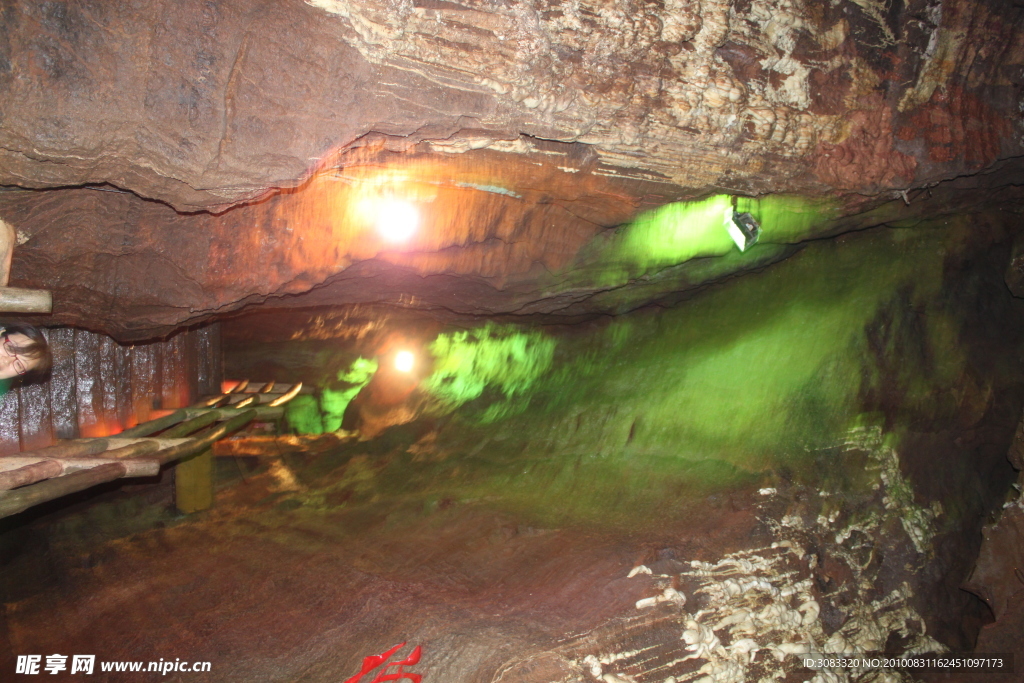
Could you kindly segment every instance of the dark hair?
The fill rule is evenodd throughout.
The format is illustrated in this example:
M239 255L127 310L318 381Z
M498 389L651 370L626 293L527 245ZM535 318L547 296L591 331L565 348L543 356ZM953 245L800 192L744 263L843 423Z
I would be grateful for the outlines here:
M46 339L39 329L31 325L14 323L0 326L6 335L19 334L29 338L29 343L22 345L18 345L11 341L17 354L36 361L36 365L25 373L22 378L26 380L44 379L52 366L52 355Z

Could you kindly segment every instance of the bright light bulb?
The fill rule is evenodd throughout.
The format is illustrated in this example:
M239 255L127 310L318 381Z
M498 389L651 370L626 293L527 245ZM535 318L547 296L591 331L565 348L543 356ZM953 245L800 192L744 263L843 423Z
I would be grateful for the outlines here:
M395 365L396 369L402 372L409 372L414 368L415 357L410 351L401 351L396 354L395 361Z
M382 202L378 212L376 224L379 234L385 239L391 242L403 242L408 240L415 232L418 226L419 214L415 206L408 202L393 200Z

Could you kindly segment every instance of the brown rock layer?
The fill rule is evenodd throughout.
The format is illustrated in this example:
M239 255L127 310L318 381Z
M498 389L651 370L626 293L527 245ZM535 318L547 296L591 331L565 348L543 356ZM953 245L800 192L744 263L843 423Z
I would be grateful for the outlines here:
M1 15L0 82L6 94L0 131L0 184L46 187L108 182L184 209L221 206L256 197L270 187L294 185L329 155L375 132L412 142L429 141L440 155L487 147L509 153L521 151L520 135L586 144L619 176L642 177L652 173L688 189L725 185L750 192L901 187L956 174L1020 149L1019 91L1014 87L1024 62L1019 9L1009 2L816 3L785 0L561 3L450 3L311 0L304 4L245 0L217 3L150 0L134 4L9 2ZM902 153L935 162L912 178L913 163L868 174L860 185L829 170L816 174L821 147L840 144L861 125L892 141L889 119L900 118L901 138L923 143ZM876 161L887 169L891 153Z
M545 275L566 267L600 230L627 222L640 208L713 193L848 193L847 216L865 208L864 195L883 199L962 174L983 171L1022 153L1023 13L1010 0L815 3L808 0L533 2L503 4L310 0L304 3L235 0L227 2L43 3L11 0L0 13L0 186L0 215L21 231L13 283L55 290L55 315L42 321L99 327L121 339L145 339L252 304L322 289L314 304L388 303L469 313L552 312L570 304L587 314L591 288L546 303ZM433 230L400 250L370 234L362 205L396 195L422 203ZM67 188L44 194L16 188Z

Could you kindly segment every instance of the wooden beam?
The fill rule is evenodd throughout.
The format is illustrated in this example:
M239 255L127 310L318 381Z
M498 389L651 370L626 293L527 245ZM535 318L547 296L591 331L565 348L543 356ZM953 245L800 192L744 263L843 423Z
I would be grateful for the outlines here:
M185 420L188 415L183 408L163 417L141 423L135 427L122 431L119 437L145 437L177 424Z
M274 405L283 405L302 392L304 388L301 382L290 387L287 392L279 393L276 391L267 393L262 392L250 393L227 394L220 398L226 398L228 403L233 406L243 402L246 406L251 404Z
M110 463L94 468L51 479L15 490L0 494L0 518L19 513L32 506L86 489L96 485L123 477L127 469L120 463Z
M249 409L238 414L231 419L208 428L201 432L194 435L184 443L158 452L154 456L164 464L188 457L211 447L214 442L235 431L257 418L260 412L256 409Z
M300 392L304 385L300 382L293 386L292 389L278 397L269 404L272 407L279 407L289 402Z
M249 385L250 383L248 379L242 381L226 393L243 393Z
M237 393L244 395L255 393L270 393L278 395L288 392L294 387L294 384L271 382L263 383L251 382L239 393L236 388L227 394ZM310 394L315 393L315 389L310 386L306 386L299 391L303 394ZM213 398L222 394L209 394L202 397L204 399Z
M186 437L218 420L220 416L218 410L207 410L167 430L161 436L168 438Z
M63 442L47 447L15 454L22 457L33 456L42 459L51 459L94 455L109 449L109 439L103 438L94 438Z
M213 409L197 409L189 408L185 409L192 418L210 412L218 414L218 419L223 420L229 419L241 413L243 411L232 406ZM256 420L271 420L283 416L284 412L284 407L271 407L268 405L258 407L254 406L247 408L257 410Z
M36 313L52 313L52 297L51 292L44 290L25 289L8 287L0 287L0 311L7 312Z
M171 447L180 444L180 439L160 437L155 439L137 438L125 438L118 436L75 440L63 442L43 448L12 454L8 456L0 456L0 463L11 457L30 458L37 460L87 457L104 453L104 457L110 457L105 453L116 449L120 449L140 443L152 443L157 447L150 449L153 451Z
M134 477L156 476L159 472L160 466L159 460L136 457L120 459L107 457L91 457L56 459L41 461L31 458L12 457L4 458L4 463L25 467L42 463L55 463L60 466L60 471L45 478L51 478L65 474L93 468L110 463L121 462L127 467L125 476ZM155 444L148 452L155 453L156 449ZM2 476L8 472L0 472L0 483L3 479Z
M121 459L141 457L188 442L187 438L166 438L162 436L158 438L133 440L135 439L109 439L112 448L102 453L103 458Z
M59 462L51 460L44 460L30 463L18 468L0 472L0 492L24 486L60 475L63 471L63 467Z

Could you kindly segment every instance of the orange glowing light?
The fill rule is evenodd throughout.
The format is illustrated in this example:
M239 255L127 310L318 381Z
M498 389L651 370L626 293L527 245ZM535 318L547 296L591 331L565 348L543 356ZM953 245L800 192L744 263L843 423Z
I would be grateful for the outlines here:
M419 212L413 204L405 201L391 199L381 201L377 210L376 227L379 234L386 240L390 242L405 242L416 232L419 222Z
M220 390L222 394L231 392L236 387L240 384L242 380L225 380L221 382Z
M88 438L115 436L125 429L116 419L100 419L95 421L91 421L80 425L79 430L80 436Z
M399 351L395 357L395 368L399 371L408 373L411 372L415 364L415 357L410 351Z

